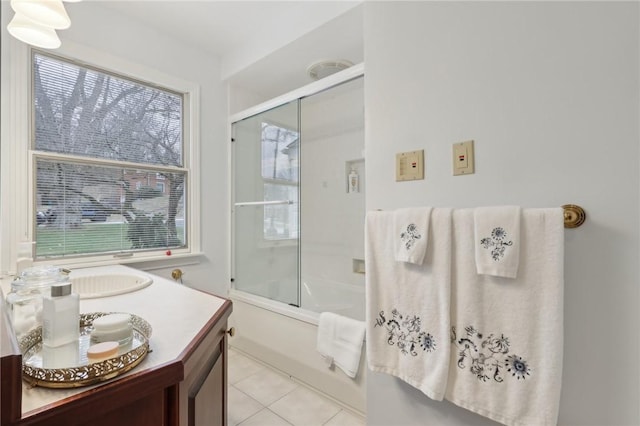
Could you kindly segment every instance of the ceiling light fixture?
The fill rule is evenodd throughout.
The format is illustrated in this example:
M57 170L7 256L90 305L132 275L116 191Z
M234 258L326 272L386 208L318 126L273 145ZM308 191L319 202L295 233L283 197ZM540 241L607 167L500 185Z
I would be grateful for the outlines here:
M71 23L70 19L61 0L11 0L11 6L15 13L14 17L7 27L8 32L18 40L37 47L49 49L54 49L61 46L61 42L56 32L56 29L65 29L70 27ZM78 2L82 0L64 0L68 2Z
M14 11L24 16L41 25L56 29L68 29L71 23L69 17L61 0L11 0L11 6Z
M7 27L8 32L14 37L19 40L26 43L37 47L49 49L54 49L61 46L61 42L55 30L49 27L43 26L18 13L17 12Z
M317 80L321 79L338 72L350 67L354 64L350 61L346 60L324 60L314 63L307 68L307 73L312 79Z

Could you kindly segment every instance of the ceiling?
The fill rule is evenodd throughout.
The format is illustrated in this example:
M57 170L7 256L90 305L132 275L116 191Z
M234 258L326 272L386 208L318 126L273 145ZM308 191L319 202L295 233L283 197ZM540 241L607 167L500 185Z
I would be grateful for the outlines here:
M121 1L87 0L144 24L176 39L220 58L222 69L222 77L235 86L242 87L268 99L311 82L305 71L311 63L326 59L347 59L355 63L363 61L362 35L362 13L359 1L348 0L296 1L251 1L237 0L229 1L207 0L194 1L184 0L129 0Z

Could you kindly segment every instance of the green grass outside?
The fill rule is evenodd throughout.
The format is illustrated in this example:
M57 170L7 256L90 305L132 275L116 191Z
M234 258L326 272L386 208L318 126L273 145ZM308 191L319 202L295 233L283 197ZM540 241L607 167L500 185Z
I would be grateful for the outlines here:
M107 223L83 223L81 227L73 229L62 229L50 227L38 227L36 233L36 257L67 256L77 254L85 254L124 251L131 249L131 244L127 237L128 223ZM183 236L183 227L177 227L178 236Z

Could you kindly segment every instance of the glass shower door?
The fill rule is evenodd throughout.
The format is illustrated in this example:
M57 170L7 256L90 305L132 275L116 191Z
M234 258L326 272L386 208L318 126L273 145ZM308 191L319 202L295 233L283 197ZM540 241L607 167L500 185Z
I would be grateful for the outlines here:
M236 289L285 303L299 306L300 300L298 281L299 277L299 150L300 143L299 126L299 101L292 102L232 124L233 144L233 181L234 193L233 212L234 270L232 274Z
M301 99L300 104L300 116L302 141L301 170L301 225L303 230L300 241L301 253L301 308L317 312L329 311L363 321L365 316L364 239L365 199L364 118L364 79L361 77Z

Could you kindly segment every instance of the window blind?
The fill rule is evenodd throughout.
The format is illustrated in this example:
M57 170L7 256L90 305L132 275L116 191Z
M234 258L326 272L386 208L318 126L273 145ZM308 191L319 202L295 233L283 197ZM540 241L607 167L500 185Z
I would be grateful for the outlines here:
M183 95L90 67L35 52L33 59L33 118L34 132L36 257L40 258L74 256L140 250L152 250L187 247L185 196L188 172L183 163Z

